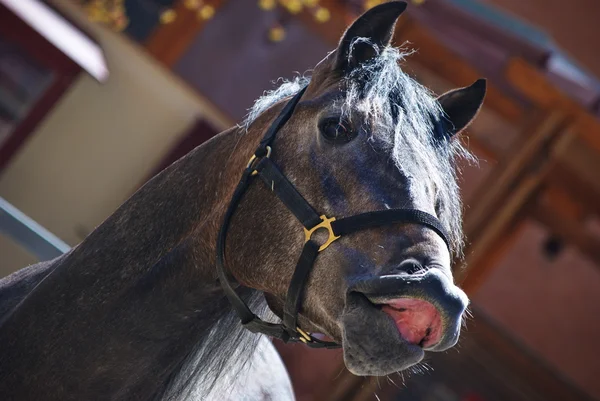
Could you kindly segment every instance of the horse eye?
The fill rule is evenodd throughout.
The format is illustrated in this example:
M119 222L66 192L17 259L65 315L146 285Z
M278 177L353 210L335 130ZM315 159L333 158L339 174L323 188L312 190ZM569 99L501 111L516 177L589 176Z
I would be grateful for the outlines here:
M338 143L346 143L351 141L355 136L355 135L349 123L336 119L328 119L323 121L320 125L320 129L321 133L325 139L331 142Z

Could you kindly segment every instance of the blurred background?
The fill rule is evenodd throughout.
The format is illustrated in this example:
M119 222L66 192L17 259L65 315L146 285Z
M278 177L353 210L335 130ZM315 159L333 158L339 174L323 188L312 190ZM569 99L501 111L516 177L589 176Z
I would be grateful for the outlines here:
M340 353L275 343L290 371L299 401L384 401L599 400L600 396L600 85L600 2L593 0L411 0L410 6L397 25L395 43L416 50L402 68L438 94L486 76L490 85L482 113L462 139L479 158L479 165L464 165L461 183L465 202L466 265L457 278L473 300L473 314L457 348L428 358L417 371L381 379L355 377L344 369ZM334 48L345 27L360 13L382 1L357 0L0 0L0 277L36 261L52 258L78 243L150 177L215 134L241 120L254 100L278 78L304 74Z

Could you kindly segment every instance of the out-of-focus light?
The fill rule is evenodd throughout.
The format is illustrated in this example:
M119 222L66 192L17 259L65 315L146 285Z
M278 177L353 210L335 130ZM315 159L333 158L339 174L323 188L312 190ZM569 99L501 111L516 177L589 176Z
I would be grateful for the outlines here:
M202 5L202 1L200 0L185 0L184 2L184 6L188 9L192 10L196 10Z
M177 17L177 12L172 9L168 9L164 11L163 11L160 16L160 22L163 24L169 24L173 22Z
M303 0L303 3L305 6L310 8L318 6L319 0Z
M213 6L209 5L203 5L198 12L198 18L202 19L203 20L208 20L212 18L215 14L215 9Z
M303 8L303 5L301 0L281 0L282 5L291 13L293 14L297 14L301 12Z
M4 5L45 38L99 81L103 82L108 78L109 73L102 49L88 37L63 18L49 7L39 0L0 0L0 3Z
M107 25L113 30L119 32L124 30L129 23L126 13L124 4L124 0L113 0L109 3L104 0L94 0L88 2L83 6L90 21L97 22Z
M366 11L367 10L376 6L383 3L383 0L366 0L363 5L363 7Z
M284 40L285 38L286 33L284 28L278 25L269 29L268 35L269 39L273 42L280 42Z
M260 9L267 11L272 10L276 7L276 3L275 0L259 0L258 5Z
M318 22L323 23L329 21L329 20L331 16L330 12L327 8L321 7L319 7L315 12L315 18Z

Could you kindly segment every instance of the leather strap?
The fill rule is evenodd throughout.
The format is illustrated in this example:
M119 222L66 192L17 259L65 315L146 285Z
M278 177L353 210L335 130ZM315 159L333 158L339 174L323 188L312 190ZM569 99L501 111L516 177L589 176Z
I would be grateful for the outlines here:
M266 148L271 144L279 130L284 126L292 115L295 108L300 99L306 90L307 86L305 86L288 101L278 116L273 122L263 137L255 153L256 157L264 157L266 154Z
M240 319L242 324L246 324L254 320L257 317L237 294L229 282L224 265L226 239L229 226L232 217L238 204L249 185L252 169L246 168L235 190L229 205L225 213L221 227L218 236L216 248L216 265L220 283L226 295Z
M366 229L401 223L412 223L425 226L436 232L445 242L450 250L450 241L446 230L437 218L423 211L414 209L386 209L388 210L372 211L336 220L331 223L332 228L336 236L343 236L358 231Z
M305 244L290 282L284 307L283 322L284 328L289 332L296 332L298 325L297 320L297 316L300 310L303 293L304 288L308 280L311 271L319 252L319 245L311 240L308 240Z
M320 223L320 217L311 206L296 189L293 185L280 171L270 158L263 158L258 164L256 168L258 174L268 188L271 189L284 204L295 216L304 227L309 229Z

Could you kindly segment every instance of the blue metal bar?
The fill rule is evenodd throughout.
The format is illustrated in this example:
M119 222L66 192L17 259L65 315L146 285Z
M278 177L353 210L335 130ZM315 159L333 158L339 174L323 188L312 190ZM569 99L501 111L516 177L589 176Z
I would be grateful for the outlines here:
M61 255L69 250L70 246L64 242L9 203L4 199L0 197L0 233L4 234L22 246L37 257L40 261L49 260Z

